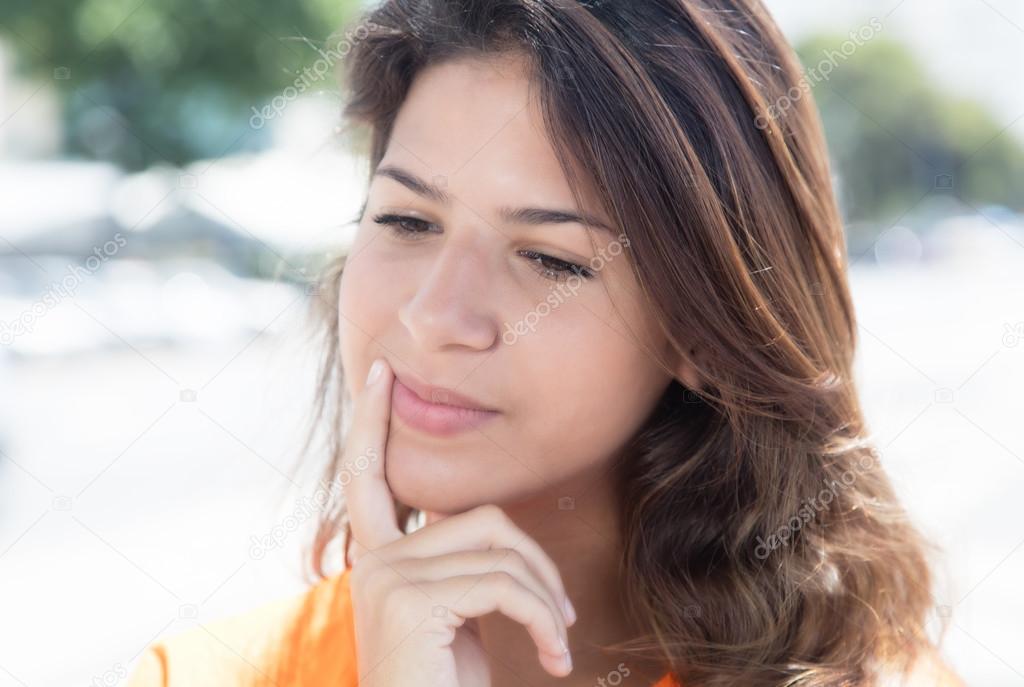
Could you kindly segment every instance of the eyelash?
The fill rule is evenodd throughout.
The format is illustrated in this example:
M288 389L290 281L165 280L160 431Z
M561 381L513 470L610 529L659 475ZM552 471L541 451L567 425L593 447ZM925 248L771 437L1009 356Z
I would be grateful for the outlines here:
M583 266L530 250L524 250L519 253L528 258L535 270L543 277L558 282L564 281L574 275L584 279L590 279L594 276L592 272ZM409 240L417 240L420 235L426 233L425 229L410 229L409 225L421 227L431 224L418 218L392 214L381 214L373 217L373 222L386 228L396 236Z

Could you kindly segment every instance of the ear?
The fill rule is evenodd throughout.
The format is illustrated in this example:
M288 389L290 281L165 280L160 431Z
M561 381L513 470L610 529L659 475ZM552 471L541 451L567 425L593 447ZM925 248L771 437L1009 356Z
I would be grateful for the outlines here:
M698 389L703 386L697 368L698 363L702 366L705 358L702 347L690 345L685 356L680 352L673 349L669 351L670 368L672 369L674 378L680 382L683 386L689 389Z

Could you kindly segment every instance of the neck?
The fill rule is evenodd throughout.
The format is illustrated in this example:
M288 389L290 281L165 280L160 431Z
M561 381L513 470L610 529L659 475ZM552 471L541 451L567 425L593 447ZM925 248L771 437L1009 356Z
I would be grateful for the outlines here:
M574 669L567 678L556 678L543 670L536 657L536 646L523 627L498 612L476 619L475 625L484 649L490 657L491 687L510 685L573 685L618 684L620 679L633 675L632 684L653 684L660 677L657 668L599 647L635 637L643 631L629 622L623 604L623 582L620 569L621 554L620 513L613 476L606 470L596 475L586 475L551 487L527 500L503 505L505 511L521 529L537 541L557 565L579 620L567 630Z

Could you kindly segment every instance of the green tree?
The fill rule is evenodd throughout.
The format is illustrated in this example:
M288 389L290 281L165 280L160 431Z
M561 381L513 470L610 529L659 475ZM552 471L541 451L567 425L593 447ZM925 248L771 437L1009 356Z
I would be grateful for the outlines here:
M254 107L261 108L321 56L314 47L335 47L343 37L337 34L360 4L355 0L249 0L8 0L0 4L0 33L15 49L19 70L34 77L53 80L62 101L66 133L65 152L70 155L110 160L132 170L163 162L179 165L201 158L258 148L266 144L266 130L248 125ZM337 84L333 69L315 88L336 92Z
M846 218L854 222L891 221L910 213L930 194L948 193L971 205L1000 204L1019 210L1024 206L1024 150L1008 130L977 102L942 92L904 45L878 36L861 44L849 57L835 59L836 66L827 79L808 79L823 120L833 162L841 180L840 190ZM833 56L848 37L820 35L803 42L796 49L806 69L815 68L831 50Z

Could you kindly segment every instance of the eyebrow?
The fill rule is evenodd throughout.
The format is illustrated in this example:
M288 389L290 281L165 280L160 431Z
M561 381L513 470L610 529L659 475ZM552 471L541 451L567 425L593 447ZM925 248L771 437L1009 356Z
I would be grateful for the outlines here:
M596 228L614 234L614 230L604 222L589 214L568 210L525 207L515 208L504 206L498 209L499 215L505 222L516 224L537 225L575 223ZM392 165L385 165L377 169L374 175L393 179L415 193L443 205L451 205L451 195L438 186L426 181L405 169Z

